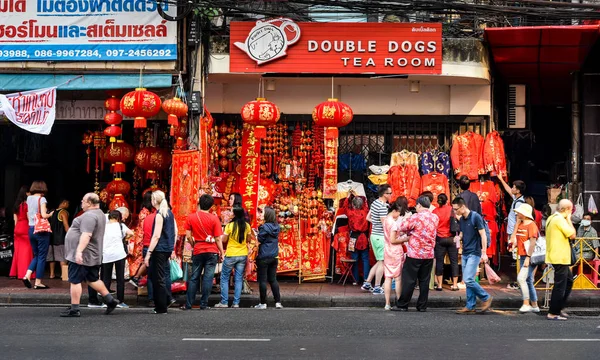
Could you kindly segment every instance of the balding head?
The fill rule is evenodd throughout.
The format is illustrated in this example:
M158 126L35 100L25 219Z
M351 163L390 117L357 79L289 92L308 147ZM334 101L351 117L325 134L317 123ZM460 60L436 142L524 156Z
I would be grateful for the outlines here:
M98 194L92 193L88 193L86 194L85 194L82 200L82 208L85 212L86 211L90 209L95 209L99 208L100 200Z
M567 213L565 212L571 213L571 212L573 208L573 203L569 200L567 199L563 199L558 203L557 210L560 213Z

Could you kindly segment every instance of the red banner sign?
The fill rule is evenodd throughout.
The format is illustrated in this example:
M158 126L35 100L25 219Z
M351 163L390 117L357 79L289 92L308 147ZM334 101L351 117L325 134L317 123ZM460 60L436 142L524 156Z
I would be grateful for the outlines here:
M332 139L325 139L325 149L324 164L323 187L323 199L334 199L337 192L337 173L338 161L337 163L338 155L338 141L337 137Z
M252 220L252 227L256 228L256 209L258 202L260 167L260 139L257 139L254 134L254 126L244 125L244 129L242 133L242 156L241 163L242 167L241 172L240 190L242 195L244 208L248 211Z
M178 235L185 235L185 225L188 214L193 213L196 209L199 197L200 176L201 172L200 165L200 152L195 150L183 151L175 150L173 154L172 161L171 196L172 211L178 224Z
M441 74L442 64L442 24L394 23L295 23L288 19L275 19L270 21L246 22L232 22L230 26L230 71L246 73L318 73L325 74L348 73L398 74Z

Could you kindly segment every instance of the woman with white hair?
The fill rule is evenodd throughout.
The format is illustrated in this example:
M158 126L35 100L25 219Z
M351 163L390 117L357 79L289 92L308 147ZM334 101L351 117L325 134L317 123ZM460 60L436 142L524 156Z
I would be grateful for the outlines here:
M166 265L174 249L175 231L175 225L174 216L165 197L164 191L154 191L152 194L152 204L157 210L156 216L154 222L154 229L151 240L145 259L146 266L150 268L151 279L153 287L155 308L152 312L154 314L162 314L167 313L168 303L169 303L166 285Z

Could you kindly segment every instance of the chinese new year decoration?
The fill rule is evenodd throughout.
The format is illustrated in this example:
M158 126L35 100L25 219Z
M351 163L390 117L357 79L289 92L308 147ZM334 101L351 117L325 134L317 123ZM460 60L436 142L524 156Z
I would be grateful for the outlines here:
M111 167L111 173L120 173L125 172L126 168L125 164L134 160L135 152L134 147L126 143L122 140L117 140L116 142L112 143L108 146L104 152L104 161L112 164Z
M179 123L178 119L187 116L188 110L188 105L183 102L180 98L174 97L173 99L169 99L163 102L162 107L164 111L168 114L168 123L171 127L170 133L173 137L175 132L175 127L179 127Z
M264 98L257 98L255 101L251 101L244 105L241 111L241 116L244 122L250 125L256 126L255 133L255 137L258 139L265 139L267 134L265 127L275 125L280 118L280 110L276 105Z
M157 94L140 87L133 91L128 93L121 99L120 106L121 111L125 116L134 117L134 128L147 128L147 119L156 115L160 112L161 106L161 101Z
M158 177L157 172L167 170L171 163L171 155L169 151L161 148L153 147L147 147L139 150L135 155L135 164L142 169L147 171L146 178L154 180Z

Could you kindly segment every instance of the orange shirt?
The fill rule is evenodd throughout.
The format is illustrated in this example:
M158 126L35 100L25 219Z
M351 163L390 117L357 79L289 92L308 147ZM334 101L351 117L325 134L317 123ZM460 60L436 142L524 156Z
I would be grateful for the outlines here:
M532 238L538 239L539 233L538 228L535 221L531 221L528 225L521 223L517 229L516 237L517 239L518 252L519 256L526 256L527 254L524 244L524 242Z

